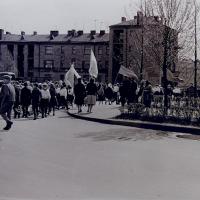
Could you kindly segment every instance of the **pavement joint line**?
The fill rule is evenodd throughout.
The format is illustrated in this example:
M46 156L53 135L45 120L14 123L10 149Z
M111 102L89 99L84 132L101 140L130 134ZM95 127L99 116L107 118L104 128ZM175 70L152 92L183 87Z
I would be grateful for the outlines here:
M137 121L124 120L112 119L107 119L92 117L87 116L83 115L80 115L67 111L68 115L70 115L70 116L78 119L90 121L105 124L116 125L132 127L139 128L147 129L164 131L171 132L183 133L187 133L195 135L200 135L200 128L196 127L190 127L192 126L186 127L188 126L183 126L175 124L164 124L147 122Z

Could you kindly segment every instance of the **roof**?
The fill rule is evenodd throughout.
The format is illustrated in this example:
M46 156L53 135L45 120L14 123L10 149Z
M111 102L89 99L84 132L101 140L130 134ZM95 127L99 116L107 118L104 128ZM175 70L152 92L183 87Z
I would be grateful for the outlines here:
M137 25L137 20L133 20L135 19L132 20L124 21L117 24L111 25L110 27L120 26L124 26Z
M110 34L106 33L103 35L98 34L100 33L95 34L92 38L90 33L86 33L84 34L79 36L75 36L73 37L66 34L60 34L52 39L51 40L50 35L24 35L24 39L21 39L22 36L21 35L11 34L4 34L2 38L2 40L0 40L0 42L25 42L23 43L30 42L36 42L40 43L45 42L62 43L62 42L79 43L94 43L109 42L109 35Z

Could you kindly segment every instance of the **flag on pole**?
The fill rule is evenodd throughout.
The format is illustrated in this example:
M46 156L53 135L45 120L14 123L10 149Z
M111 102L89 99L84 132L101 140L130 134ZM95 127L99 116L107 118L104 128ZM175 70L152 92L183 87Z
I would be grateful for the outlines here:
M180 78L175 76L174 73L170 72L172 71L167 68L167 77L168 81L177 82L184 82L184 80Z
M65 80L64 81L67 86L75 87L74 86L74 77L75 75L77 79L81 77L77 72L74 67L74 64L72 64L70 68L66 74L65 75Z
M90 64L89 73L91 77L97 78L98 74L98 70L97 63L95 56L91 48Z
M138 78L136 74L131 70L121 65L120 69L118 73L122 75L127 77L131 77L138 80Z

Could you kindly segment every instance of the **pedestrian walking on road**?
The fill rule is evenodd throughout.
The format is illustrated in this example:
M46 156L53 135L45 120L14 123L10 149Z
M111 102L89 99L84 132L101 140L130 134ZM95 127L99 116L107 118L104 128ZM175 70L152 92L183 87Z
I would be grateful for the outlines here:
M104 88L102 83L101 82L97 88L97 93L98 97L99 105L102 104L102 106L105 99L105 95Z
M94 80L95 79L91 78L89 83L88 83L86 88L87 94L87 98L88 110L87 112L91 113L92 111L93 106L96 104L97 87L95 83L94 84Z
M42 118L47 117L47 113L48 109L51 96L49 91L47 83L44 83L41 91L41 100L40 105L42 114Z
M32 108L34 116L34 120L36 120L38 118L39 110L40 101L41 97L41 93L38 87L38 85L39 84L35 83L34 86L32 93Z
M55 109L57 105L57 102L56 91L55 87L53 83L52 84L51 82L49 91L51 96L49 107L49 112L50 114L52 110L53 113L53 116L55 116Z
M11 83L11 77L7 75L6 75L2 78L4 79L4 83L1 90L0 97L1 100L0 113L2 117L6 122L6 127L5 125L4 130L9 130L11 127L13 123L11 120L11 114L12 110L15 100L15 89L13 85Z
M82 82L82 79L80 78L79 77L78 82L75 86L74 88L75 102L76 106L77 104L78 109L78 113L82 112L82 108L81 110L83 103L84 105L84 99L86 95L85 87Z
M61 108L67 108L68 110L67 99L67 90L66 85L67 84L63 83L60 90L60 104Z
M28 111L28 109L31 104L31 92L30 87L29 87L27 82L24 83L24 88L22 88L21 93L21 102L23 113L23 117L27 118L29 114Z
M19 82L16 82L14 86L15 90L15 102L13 108L14 114L14 118L18 118L16 117L20 118L21 112L20 95L21 97L21 88Z

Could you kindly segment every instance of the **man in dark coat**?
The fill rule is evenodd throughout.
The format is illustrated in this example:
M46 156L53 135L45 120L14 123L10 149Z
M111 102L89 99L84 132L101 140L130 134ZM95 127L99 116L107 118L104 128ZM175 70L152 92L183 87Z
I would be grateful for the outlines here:
M75 86L74 88L75 100L75 104L77 105L78 109L78 113L82 112L81 108L84 103L84 99L86 95L86 92L85 87L82 82L82 79L80 78L79 77L78 82Z
M38 116L39 110L39 106L41 97L41 93L38 87L38 84L36 83L35 82L34 86L31 97L32 97L32 107L34 115L34 120L36 120Z
M11 77L7 75L6 75L2 78L4 78L4 83L1 90L0 97L1 100L0 113L2 117L6 122L6 127L4 127L4 130L9 130L11 127L13 123L11 120L11 114L12 110L15 100L15 89L13 85L11 83Z
M128 104L132 103L136 103L137 99L136 93L137 89L137 84L133 78L130 82L130 84L128 90Z
M28 83L26 81L24 84L24 87L21 91L21 102L23 113L23 117L27 118L28 116L28 109L31 103L31 91L28 87Z

